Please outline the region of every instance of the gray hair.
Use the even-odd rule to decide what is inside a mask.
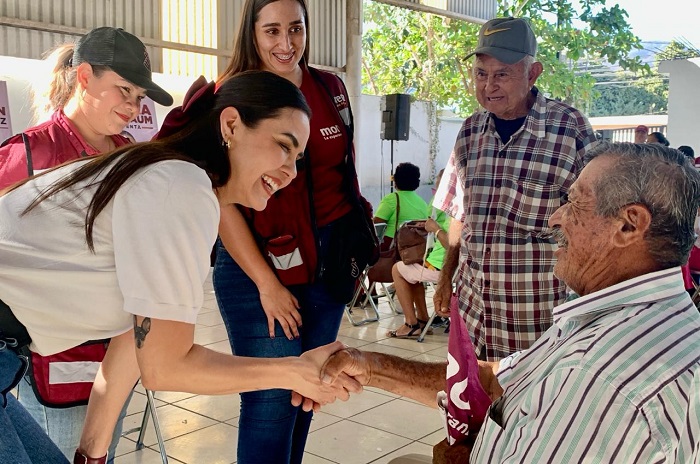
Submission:
[[[525,75],[528,76],[531,67],[534,63],[536,60],[535,56],[527,55],[519,62],[523,64],[524,68]]]
[[[599,156],[610,156],[614,158],[614,165],[599,178],[594,186],[597,203],[597,214],[606,217],[616,217],[622,208],[631,204],[642,204],[651,212],[651,224],[645,236],[652,258],[663,268],[681,265],[685,263],[695,240],[694,223],[700,204],[700,175],[688,158],[680,151],[657,144],[612,143],[602,142],[585,155],[585,164]]]

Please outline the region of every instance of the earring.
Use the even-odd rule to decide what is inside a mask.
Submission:
[[[231,144],[230,139],[227,138],[222,142],[222,146],[224,146],[228,149],[229,149],[231,148]]]

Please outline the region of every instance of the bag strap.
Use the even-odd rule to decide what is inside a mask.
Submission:
[[[33,163],[32,158],[31,150],[28,136],[23,131],[22,135],[22,139],[24,143],[25,149],[25,154],[27,167],[28,177],[30,177],[34,175]]]
[[[311,223],[311,228],[314,235],[314,241],[316,249],[316,267],[314,274],[317,278],[321,278],[323,273],[323,265],[321,255],[320,241],[316,217],[314,196],[313,195],[313,187],[312,170],[310,156],[310,152],[307,147],[305,151],[304,158],[305,170],[307,185],[307,190],[309,205],[309,211]]]
[[[393,192],[396,197],[397,207],[396,207],[395,228],[395,235],[397,231],[398,232],[399,225],[400,205],[400,197],[397,192]]]
[[[395,224],[394,237],[393,237],[391,242],[390,247],[395,245],[398,246],[398,234],[399,226],[400,204],[400,198],[398,194],[398,192],[394,192],[394,194],[396,198],[396,209]]]
[[[344,82],[336,76],[335,77],[339,86],[342,90],[344,95],[348,100],[348,111],[349,119],[348,123],[341,117],[336,106],[333,102],[334,93],[331,89],[318,70],[312,67],[308,67],[309,73],[314,79],[324,90],[328,98],[327,104],[329,101],[333,107],[333,113],[339,122],[345,127],[346,133],[346,144],[344,157],[345,167],[343,174],[343,179],[344,187],[352,200],[359,204],[359,200],[353,186],[353,179],[357,177],[353,154],[354,122],[352,111],[349,102],[349,97]]]

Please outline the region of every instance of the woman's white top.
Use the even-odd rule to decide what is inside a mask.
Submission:
[[[85,213],[103,173],[92,181],[86,181],[45,200],[26,215],[21,215],[27,206],[45,187],[84,163],[74,163],[34,179],[0,198],[0,297],[27,328],[32,340],[32,350],[44,355],[60,352],[89,340],[108,338],[124,333],[133,327],[133,315],[190,323],[194,324],[203,301],[203,283],[209,271],[210,253],[217,235],[220,209],[209,178],[201,168],[185,161],[171,160],[156,163],[141,170],[127,180],[95,220],[93,229],[94,253],[88,249],[85,232]]]

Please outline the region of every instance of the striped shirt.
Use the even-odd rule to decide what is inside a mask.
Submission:
[[[492,404],[472,451],[471,463],[700,463],[700,316],[683,287],[679,267],[641,276],[565,303],[554,309],[554,325],[528,350],[510,358],[511,363],[502,363],[498,378],[505,390],[503,396]]]
[[[593,130],[584,116],[574,108],[546,98],[534,88],[536,99],[523,124],[506,144],[502,143],[489,112],[483,111],[470,116],[462,126],[435,200],[435,206],[464,223],[459,270],[460,308],[474,342],[477,354],[486,354],[486,359],[497,360],[529,347],[552,323],[551,308],[564,301],[567,287],[553,276],[555,242],[546,235],[548,219],[561,204],[566,193],[582,168],[584,152],[596,141]]]

